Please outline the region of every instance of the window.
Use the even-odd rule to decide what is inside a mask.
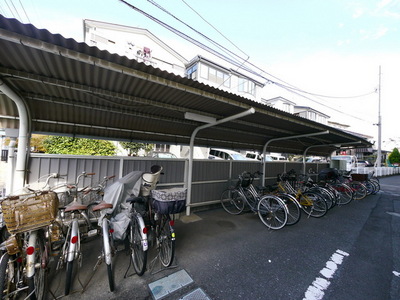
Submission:
[[[290,112],[290,104],[286,103],[283,103],[282,106],[283,111],[288,112]]]
[[[254,95],[255,93],[255,86],[254,82],[251,81],[247,79],[243,78],[239,78],[239,80],[238,91],[241,92],[248,93]]]
[[[219,85],[219,86],[223,86],[228,88],[231,86],[230,81],[230,75],[227,73],[205,65],[201,65],[201,77]]]
[[[197,73],[198,68],[198,64],[196,64],[194,65],[188,69],[187,70],[187,76],[189,79],[193,79],[193,80],[197,79],[198,75],[198,71]]]

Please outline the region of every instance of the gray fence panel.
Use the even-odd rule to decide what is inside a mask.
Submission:
[[[115,179],[107,184],[109,185],[129,173],[137,170],[145,172],[149,172],[152,165],[162,165],[164,175],[160,176],[158,187],[161,188],[182,187],[185,182],[185,172],[188,165],[188,160],[184,159],[162,159],[131,157],[110,157],[55,155],[33,154],[30,160],[29,171],[29,182],[34,183],[40,178],[44,176],[42,182],[49,173],[59,173],[66,176],[62,182],[74,183],[77,176],[83,171],[97,173],[91,178],[86,178],[84,182],[80,183],[80,187],[87,185],[93,185],[102,180],[104,176],[116,175]],[[221,194],[227,187],[236,183],[239,174],[245,171],[253,172],[258,171],[262,171],[262,163],[255,161],[202,160],[193,160],[193,166],[192,189],[192,206],[199,206],[210,203],[218,202]],[[265,185],[271,185],[276,183],[277,179],[277,175],[294,168],[298,173],[302,173],[302,163],[284,162],[266,162],[266,180]],[[315,177],[321,169],[328,167],[328,164],[314,164],[306,164],[306,170],[312,169],[315,170]],[[261,180],[256,180],[254,185],[261,185]]]
[[[133,171],[137,171],[150,172],[151,166],[155,165],[159,165],[163,167],[163,175],[159,179],[159,186],[174,185],[181,186],[184,184],[184,180],[185,160],[172,159],[164,160],[160,159],[134,158],[124,158],[123,169],[123,176]]]

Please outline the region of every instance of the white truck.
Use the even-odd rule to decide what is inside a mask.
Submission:
[[[352,155],[340,155],[336,156],[331,156],[331,167],[334,167],[338,169],[343,169],[347,171],[351,171],[353,169],[357,167],[357,157]],[[344,168],[340,163],[338,164],[334,162],[336,161],[344,161],[346,162],[342,164],[346,166]]]

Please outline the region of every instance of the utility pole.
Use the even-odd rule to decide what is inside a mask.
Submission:
[[[379,77],[378,96],[378,106],[379,104],[378,111],[378,149],[376,163],[376,167],[381,167],[381,139],[382,129],[381,110],[381,66],[379,66]]]

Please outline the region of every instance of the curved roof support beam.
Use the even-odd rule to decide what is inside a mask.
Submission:
[[[268,141],[266,143],[263,148],[263,169],[262,174],[263,172],[262,178],[262,182],[264,186],[265,184],[265,176],[266,166],[265,155],[266,149],[271,142],[281,140],[286,140],[298,138],[315,136],[320,135],[328,134],[330,133],[329,130],[325,130],[327,131],[318,132],[307,134],[296,135],[294,136],[283,137],[271,139]]]
[[[26,107],[25,103],[22,98],[15,93],[11,88],[7,86],[5,82],[0,79],[0,91],[4,93],[8,97],[15,103],[18,111],[19,117],[19,130],[17,154],[17,158],[15,172],[12,181],[11,188],[11,192],[23,188],[24,184],[27,155],[29,146],[30,132],[30,119],[28,111]]]
[[[251,108],[243,112],[216,121],[214,120],[208,120],[204,119],[202,120],[200,115],[200,119],[195,119],[198,121],[208,122],[210,121],[212,122],[196,127],[191,136],[190,143],[190,148],[189,161],[187,178],[186,185],[187,189],[186,210],[186,215],[190,215],[191,194],[192,190],[193,160],[193,155],[194,141],[197,134],[200,130],[214,126],[246,116],[255,113],[255,108]],[[191,115],[185,114],[185,117],[193,120],[194,119]]]
[[[303,153],[303,174],[305,174],[305,170],[306,166],[305,159],[307,151],[311,148],[317,147],[332,146],[333,146],[339,149],[344,145],[349,145],[360,144],[363,142],[359,141],[354,141],[356,142],[340,143],[330,144],[312,145],[306,148],[304,152]]]

